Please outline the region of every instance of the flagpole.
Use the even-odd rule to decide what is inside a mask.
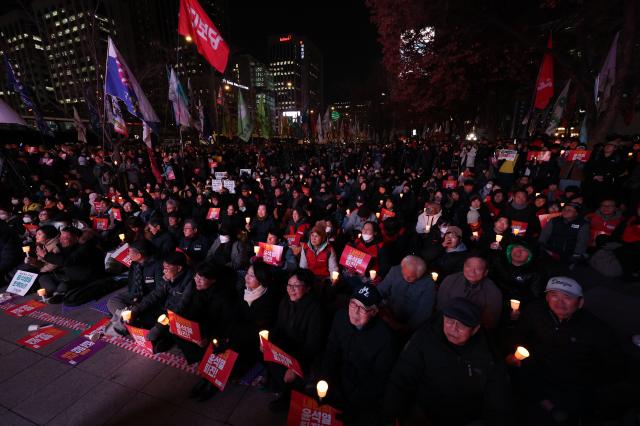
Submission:
[[[106,76],[108,64],[109,50],[109,44],[111,43],[111,39],[109,36],[108,41],[103,77],[103,103],[102,126],[102,140],[103,152],[105,149],[105,143],[106,121],[106,116],[107,100],[106,95],[107,97],[106,90]]]

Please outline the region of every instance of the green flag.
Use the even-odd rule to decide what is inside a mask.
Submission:
[[[257,100],[257,122],[261,137],[269,139],[271,136],[271,134],[267,112],[266,98],[260,96]]]
[[[560,124],[564,111],[567,102],[569,89],[571,80],[569,80],[555,102],[551,115],[548,126],[545,133],[548,135],[554,135],[559,124]]]
[[[252,132],[252,127],[251,117],[250,117],[240,89],[238,91],[238,114],[237,127],[238,137],[242,140],[246,142],[250,139]]]

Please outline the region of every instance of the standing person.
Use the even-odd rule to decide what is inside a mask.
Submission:
[[[396,357],[394,338],[390,329],[378,316],[379,306],[382,300],[380,293],[371,284],[364,284],[352,293],[347,309],[339,311],[334,318],[323,360],[320,376],[330,382],[329,402],[344,409],[343,418],[346,424],[369,426],[381,423],[379,407],[383,399],[385,387]]]
[[[424,326],[413,335],[404,349],[390,376],[383,404],[383,416],[385,424],[416,425],[446,425],[459,426],[475,424],[498,425],[511,425],[509,417],[510,405],[510,389],[508,376],[504,367],[495,357],[487,339],[480,326],[481,310],[469,300],[462,298],[453,298],[444,305],[442,317]]]
[[[311,292],[315,279],[311,271],[300,268],[293,272],[287,283],[287,295],[281,302],[279,307],[275,326],[269,336],[269,340],[298,361],[304,374],[311,371],[318,360],[325,343],[326,333],[326,317],[322,305]],[[269,404],[269,408],[274,411],[286,411],[290,401],[290,393],[293,388],[300,389],[303,385],[303,379],[297,376],[294,371],[277,364],[268,363],[271,383],[280,396]]]

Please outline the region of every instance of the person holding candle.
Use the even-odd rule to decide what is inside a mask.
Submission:
[[[260,242],[266,242],[269,230],[276,226],[272,215],[268,214],[267,205],[261,202],[258,206],[256,215],[250,222],[245,225],[245,227],[249,234],[251,241],[256,245]]]
[[[478,248],[482,250],[490,249],[492,252],[502,250],[510,244],[515,238],[510,229],[511,222],[509,218],[503,215],[500,215],[494,220],[490,226],[485,226],[478,242]]]
[[[392,267],[390,271],[377,287],[384,301],[380,314],[382,319],[395,331],[405,338],[428,320],[431,316],[435,298],[435,285],[427,271],[427,266],[423,259],[417,256],[409,255],[404,258],[400,265]]]
[[[425,205],[424,210],[418,217],[415,229],[417,234],[421,236],[424,235],[429,234],[431,230],[436,228],[438,221],[442,215],[442,209],[439,203],[431,202],[426,202]]]
[[[519,363],[509,362],[520,366],[514,375],[515,383],[525,397],[530,409],[531,421],[537,424],[548,424],[554,421],[564,420],[566,424],[575,424],[581,419],[591,419],[597,406],[605,405],[611,399],[605,397],[615,384],[621,384],[624,369],[620,349],[615,339],[613,331],[595,316],[584,309],[583,290],[579,283],[570,277],[556,276],[548,280],[545,291],[545,299],[535,301],[525,307],[515,329],[509,339],[510,344],[507,349],[512,355],[517,345],[529,349],[530,357]],[[619,403],[624,401],[626,392],[621,390],[614,392]]]
[[[514,192],[512,202],[507,206],[503,212],[504,215],[510,219],[512,223],[512,227],[515,227],[514,222],[519,222],[519,237],[526,237],[530,239],[535,238],[540,234],[540,223],[536,215],[536,207],[529,203],[529,196],[526,190],[522,189],[519,189]]]
[[[379,318],[378,313],[382,298],[376,287],[364,283],[351,294],[347,308],[339,311],[334,317],[326,348],[318,376],[326,379],[330,384],[327,402],[339,409],[343,409],[343,420],[349,425],[374,425],[379,423],[380,407],[388,378],[396,358],[396,354],[394,336],[386,323]]]
[[[310,232],[309,243],[302,243],[301,257],[299,263],[300,268],[307,269],[311,271],[319,280],[328,279],[332,271],[338,271],[337,257],[335,251],[330,243],[326,239],[326,232],[325,227],[316,225]]]
[[[46,262],[43,257],[48,253],[60,253],[59,238],[60,234],[57,228],[52,225],[43,225],[36,231],[35,242],[35,253],[27,253],[26,258],[25,265],[18,268],[26,271],[35,272],[42,274],[51,272],[59,266]]]
[[[298,268],[291,275],[287,284],[287,295],[281,302],[279,306],[276,323],[269,335],[269,340],[288,354],[294,357],[300,363],[303,373],[308,374],[319,359],[325,344],[326,334],[326,318],[323,306],[311,291],[316,278],[310,270]],[[270,381],[273,387],[279,395],[277,399],[269,403],[269,408],[274,411],[286,411],[290,401],[290,391],[294,388],[300,389],[303,385],[303,380],[291,370],[275,363],[268,363]]]
[[[402,352],[389,378],[383,403],[383,417],[385,426],[397,423],[404,425],[460,425],[483,424],[495,426],[512,424],[509,414],[511,408],[509,379],[504,365],[496,359],[486,335],[481,329],[482,309],[466,298],[451,298],[442,308],[442,315],[419,329],[411,338]]]

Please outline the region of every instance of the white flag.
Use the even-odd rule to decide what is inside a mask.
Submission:
[[[86,135],[86,129],[80,118],[76,108],[75,109],[75,105],[73,108],[74,116],[74,125],[77,131],[77,137],[78,141],[86,143],[87,142]]]
[[[173,68],[170,70],[169,91],[168,98],[172,103],[173,110],[176,124],[185,127],[189,127],[191,120],[189,112],[187,97],[183,89]]]
[[[596,78],[594,90],[595,102],[598,112],[606,110],[609,97],[610,97],[613,86],[615,82],[616,66],[617,48],[619,36],[619,31],[615,36],[604,63],[601,70]]]
[[[554,135],[559,124],[560,124],[564,111],[567,102],[569,89],[571,80],[569,80],[555,102],[551,115],[550,121],[545,133],[549,135]]]

